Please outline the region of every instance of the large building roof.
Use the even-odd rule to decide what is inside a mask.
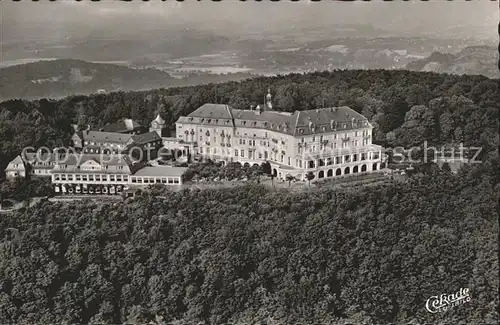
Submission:
[[[141,128],[141,125],[137,122],[131,119],[123,119],[125,120],[115,123],[106,125],[101,128],[94,128],[93,131],[111,132],[114,133],[126,133],[138,130]]]
[[[132,135],[128,134],[110,132],[94,131],[83,131],[79,134],[83,139],[85,141],[103,143],[108,143],[125,144],[131,139]]]
[[[159,140],[161,140],[161,138],[156,131],[152,131],[150,132],[149,132],[141,134],[133,135],[132,138],[134,144],[143,144]]]
[[[164,166],[162,167],[145,167],[138,170],[133,176],[150,177],[179,177],[183,175],[187,169],[188,168],[182,167],[168,167]]]
[[[216,104],[206,103],[200,107],[190,114],[189,113],[188,117],[196,117],[210,119],[232,119],[232,115],[231,113],[232,109],[230,106],[222,104]]]
[[[141,134],[132,135],[132,134],[119,133],[96,131],[84,131],[78,134],[85,141],[99,143],[127,144],[133,143],[138,144],[143,144],[148,143],[154,141],[161,140],[161,137],[157,133],[153,131]]]
[[[64,159],[64,154],[59,153],[59,154],[55,153],[40,152],[36,153],[30,153],[20,154],[25,162],[26,163],[38,169],[51,169],[54,163],[58,160]]]
[[[59,158],[54,167],[52,172],[89,172],[89,170],[81,170],[80,167],[84,164],[90,163],[102,166],[105,169],[101,170],[97,169],[93,171],[100,173],[104,172],[115,173],[129,173],[133,170],[139,168],[139,164],[134,164],[128,155],[114,154],[115,155],[85,154],[69,154],[63,158]],[[108,171],[108,167],[114,167]],[[123,168],[116,168],[121,167]]]
[[[201,124],[205,125],[261,128],[297,136],[353,129],[369,126],[368,120],[363,116],[352,109],[345,106],[302,111],[297,111],[290,113],[275,111],[242,110],[232,109],[229,105],[216,104],[205,104],[186,117],[180,117],[177,122],[188,124]]]

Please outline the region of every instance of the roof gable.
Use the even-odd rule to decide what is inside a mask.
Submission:
[[[95,159],[89,159],[80,165],[80,168],[83,170],[89,170],[102,169],[102,165]]]
[[[20,155],[19,155],[16,157],[10,162],[9,163],[6,168],[5,171],[16,170],[25,170],[26,167],[24,162]]]

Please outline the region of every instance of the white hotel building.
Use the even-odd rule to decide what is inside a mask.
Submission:
[[[176,132],[178,141],[189,144],[192,154],[225,162],[239,162],[243,164],[260,164],[266,161],[270,163],[274,175],[283,179],[288,174],[300,180],[305,180],[306,173],[313,172],[315,179],[332,178],[350,174],[367,173],[379,170],[381,166],[381,146],[372,144],[372,126],[365,117],[348,107],[335,107],[289,113],[262,109],[258,106],[253,110],[239,110],[223,104],[205,104],[187,116],[180,117],[176,123]],[[267,108],[272,108],[269,93]]]

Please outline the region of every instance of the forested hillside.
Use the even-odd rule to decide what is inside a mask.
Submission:
[[[498,166],[487,163],[467,167],[455,175],[445,171],[432,171],[427,175],[416,176],[405,183],[398,183],[348,192],[315,189],[299,194],[286,191],[271,191],[259,186],[250,186],[233,189],[173,192],[158,189],[128,203],[78,202],[58,203],[42,202],[26,211],[0,218],[0,323],[50,323],[137,324],[173,322],[177,324],[224,324],[436,324],[473,325],[498,323],[498,225],[497,220]],[[442,313],[432,314],[425,310],[425,302],[430,296],[455,292],[464,287],[471,289],[471,301]]]
[[[374,141],[382,144],[410,146],[423,144],[424,139],[434,144],[455,143],[463,142],[467,146],[473,145],[483,147],[483,152],[493,151],[498,144],[498,116],[500,97],[497,81],[479,76],[461,76],[420,72],[373,70],[347,70],[343,71],[256,78],[243,81],[136,92],[119,92],[107,94],[69,97],[59,100],[41,100],[35,101],[13,100],[0,103],[0,168],[2,172],[9,160],[15,157],[25,145],[49,145],[56,142],[68,143],[71,131],[70,123],[98,126],[116,121],[121,118],[130,117],[138,120],[147,126],[159,111],[170,126],[179,116],[188,114],[203,104],[209,102],[227,103],[236,108],[249,108],[251,104],[262,103],[269,87],[274,98],[274,104],[277,109],[286,111],[303,110],[335,105],[348,105],[368,118],[375,127]]]

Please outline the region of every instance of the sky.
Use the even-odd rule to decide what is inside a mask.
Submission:
[[[492,39],[498,38],[497,29],[499,18],[499,2],[486,0],[458,1],[432,0],[428,2],[416,1],[408,1],[384,2],[375,0],[371,2],[358,1],[349,3],[330,0],[324,0],[319,3],[307,1],[293,2],[283,0],[277,3],[266,0],[259,2],[251,1],[223,0],[219,2],[186,0],[185,2],[153,0],[145,3],[140,1],[126,2],[115,0],[103,0],[99,2],[64,0],[54,2],[0,1],[1,35],[2,41],[16,40],[20,38],[30,38],[84,37],[91,35],[103,35],[107,33],[114,37],[125,35],[145,33],[148,29],[160,29],[175,25],[190,28],[209,30],[227,34],[266,33],[288,30],[292,28],[320,28],[327,25],[338,24],[370,24],[378,28],[395,32],[445,34],[452,28],[460,27],[464,37],[486,37]]]

